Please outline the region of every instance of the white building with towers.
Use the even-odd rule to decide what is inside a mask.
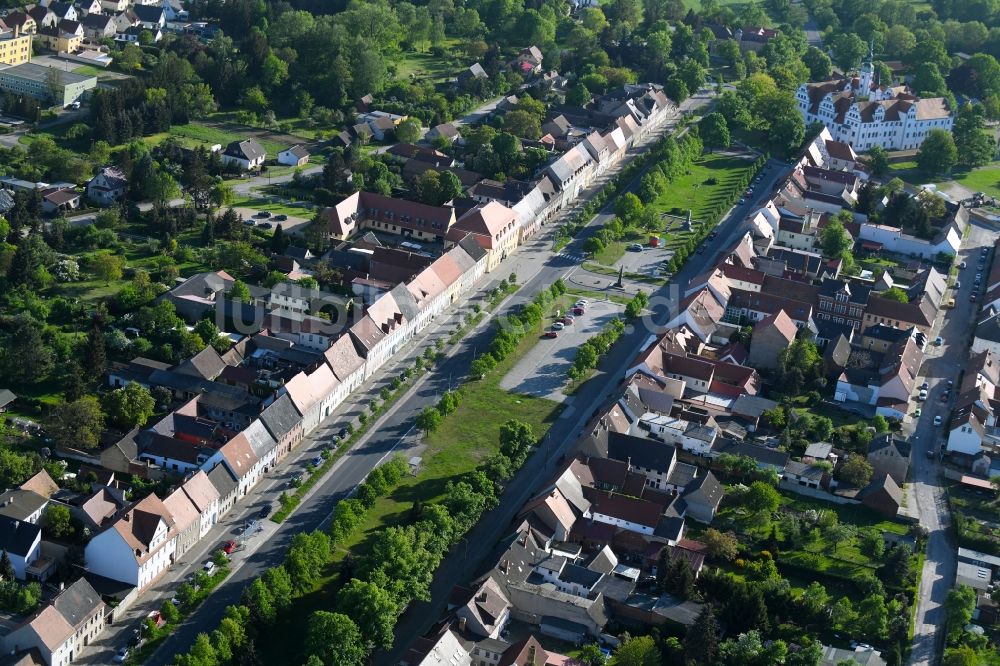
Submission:
[[[889,150],[910,150],[919,148],[930,129],[942,129],[950,132],[953,125],[953,112],[947,100],[942,97],[920,99],[905,85],[886,84],[877,80],[871,51],[856,76],[802,84],[795,95],[806,125],[818,122],[826,126],[834,140],[849,144],[859,153],[876,146]]]

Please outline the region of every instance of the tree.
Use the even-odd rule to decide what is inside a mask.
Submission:
[[[63,447],[72,448],[93,449],[97,447],[104,424],[104,417],[97,398],[93,396],[85,396],[77,400],[69,403],[60,403],[53,409],[46,425],[46,431],[56,444]]]
[[[993,158],[996,152],[996,143],[992,135],[985,127],[982,109],[971,104],[965,104],[959,109],[952,133],[959,156],[959,163],[963,166],[971,168],[987,165]]]
[[[124,261],[122,257],[108,253],[103,252],[94,256],[90,261],[91,270],[98,279],[103,280],[105,284],[121,279],[123,273]]]
[[[243,281],[236,279],[233,283],[227,295],[228,298],[232,300],[239,300],[244,302],[248,302],[252,301],[249,289]]]
[[[582,81],[578,81],[567,91],[565,100],[567,105],[576,106],[584,106],[590,102],[591,98],[591,93]]]
[[[603,666],[606,662],[606,657],[598,643],[590,643],[581,647],[578,653],[578,660],[584,666]]]
[[[662,658],[659,649],[651,636],[640,636],[627,639],[615,650],[614,657],[616,666],[660,666]]]
[[[393,631],[400,607],[386,589],[375,583],[354,579],[341,589],[339,597],[339,605],[341,612],[353,619],[364,636],[377,646],[386,649],[391,647],[393,640]]]
[[[725,117],[721,113],[715,112],[705,116],[699,124],[699,134],[705,145],[720,148],[729,148],[731,140],[728,124]]]
[[[834,61],[841,70],[846,72],[857,68],[861,61],[868,51],[868,45],[856,34],[849,32],[845,32],[837,35],[833,40],[831,45]]]
[[[503,129],[505,132],[524,139],[533,140],[538,139],[541,135],[541,125],[539,117],[529,112],[515,109],[509,112],[504,116]]]
[[[439,410],[434,407],[427,407],[416,417],[416,425],[425,435],[435,431],[441,425],[443,418]]]
[[[769,484],[763,481],[754,481],[747,490],[743,498],[743,504],[751,511],[756,514],[771,515],[780,506],[781,496],[775,488]]]
[[[718,651],[719,633],[719,626],[711,604],[705,604],[693,624],[688,628],[683,641],[684,649],[690,663],[701,665],[706,665],[714,663]]]
[[[945,612],[946,633],[948,642],[953,644],[963,631],[966,625],[970,623],[977,603],[975,590],[969,585],[959,585],[949,591],[944,604]]]
[[[928,175],[943,174],[948,173],[958,163],[958,152],[952,135],[947,131],[940,129],[933,129],[928,132],[917,154],[917,164],[919,169]]]
[[[61,504],[49,504],[46,509],[42,519],[42,526],[48,535],[55,538],[62,538],[71,535],[75,530],[73,525],[69,508],[65,505]]]
[[[867,597],[858,605],[858,623],[863,632],[873,640],[882,640],[886,638],[888,633],[888,619],[885,601],[882,595],[875,594]]]
[[[412,143],[416,141],[420,138],[422,128],[419,120],[412,118],[408,118],[398,124],[395,128],[394,132],[397,140],[401,142]]]
[[[328,666],[363,666],[367,661],[368,646],[355,622],[349,617],[341,613],[333,613],[325,611],[315,611],[308,620],[306,643],[307,652],[317,656]]]
[[[802,57],[803,61],[809,69],[811,80],[828,80],[832,71],[832,62],[825,52],[814,46],[810,46],[806,52]]]
[[[708,528],[702,535],[700,540],[706,544],[710,558],[732,561],[738,553],[739,541],[735,534],[730,531],[724,533],[714,528]]]
[[[889,172],[888,152],[880,146],[873,146],[868,152],[868,165],[874,175],[883,175]]]
[[[855,487],[864,487],[870,482],[873,472],[873,468],[861,454],[852,454],[844,464],[839,468],[839,479],[845,483]]]
[[[11,582],[16,581],[16,572],[6,550],[3,550],[0,556],[0,576],[4,581]]]
[[[853,243],[842,222],[838,219],[834,219],[827,224],[822,230],[820,234],[820,242],[824,255],[833,258],[839,258],[849,251]]]
[[[902,289],[898,287],[893,287],[879,294],[881,298],[892,301],[905,304],[909,302],[909,298],[906,292]]]
[[[135,382],[130,382],[124,387],[112,391],[105,400],[105,407],[107,414],[115,424],[126,430],[145,424],[153,414],[155,410],[155,402],[149,390]]]

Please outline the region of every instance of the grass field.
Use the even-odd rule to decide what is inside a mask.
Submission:
[[[408,79],[412,77],[420,80],[424,79],[439,80],[454,77],[461,66],[452,54],[461,41],[457,39],[447,39],[443,45],[447,52],[443,57],[434,56],[430,51],[424,52],[417,52],[413,51],[404,53],[401,58],[395,65],[397,79]]]
[[[195,123],[191,123],[184,125],[177,125],[170,128],[168,135],[179,139],[183,144],[196,145],[207,145],[220,144],[224,146],[230,142],[245,139],[243,135]],[[269,158],[274,158],[285,146],[277,142],[261,139],[257,140],[267,152]]]
[[[278,203],[273,203],[263,199],[257,198],[245,198],[236,200],[230,205],[234,208],[241,207],[252,208],[256,210],[268,211],[274,214],[282,214],[309,219],[315,214],[314,210],[305,207],[285,205]]]
[[[316,591],[296,600],[291,609],[275,628],[275,634],[286,637],[281,643],[271,642],[266,647],[265,663],[291,663],[289,650],[303,644],[307,618],[315,610],[328,610],[335,606],[339,583],[338,564],[346,555],[348,550],[355,556],[363,555],[368,549],[375,534],[386,527],[406,523],[413,504],[418,501],[425,503],[440,499],[449,481],[475,469],[482,460],[498,450],[499,427],[510,418],[516,418],[530,424],[536,437],[544,435],[560,412],[561,405],[550,400],[511,393],[499,387],[500,380],[539,339],[544,326],[540,323],[534,335],[529,333],[521,341],[517,349],[483,380],[462,385],[462,400],[456,412],[446,417],[439,429],[425,438],[426,449],[420,454],[423,460],[417,475],[405,478],[395,490],[386,497],[379,498],[350,542],[343,545]],[[574,297],[567,296],[561,304],[564,308]]]
[[[688,173],[674,180],[652,205],[660,213],[675,213],[683,216],[689,208],[692,212],[692,220],[696,222],[704,219],[717,203],[728,198],[730,190],[739,179],[742,173],[751,167],[751,160],[733,156],[714,153],[704,156],[690,168]],[[693,232],[681,230],[679,221],[671,220],[666,229],[666,248],[675,248],[687,242]]]
[[[987,166],[968,171],[961,171],[952,173],[950,178],[936,181],[925,176],[916,168],[916,162],[903,162],[891,165],[892,174],[911,184],[918,185],[933,182],[940,188],[946,188],[951,183],[955,183],[968,189],[972,192],[984,192],[987,196],[1000,198],[1000,162],[995,162]]]

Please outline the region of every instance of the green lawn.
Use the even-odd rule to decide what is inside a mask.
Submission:
[[[195,123],[191,123],[183,125],[175,125],[170,128],[168,135],[179,139],[182,144],[209,145],[219,144],[223,146],[233,141],[238,141],[244,139],[245,135]],[[273,158],[286,147],[280,143],[263,139],[257,140],[267,152],[269,158]]]
[[[606,266],[613,266],[621,259],[625,252],[628,245],[637,242],[644,243],[648,240],[649,234],[632,229],[628,231],[623,239],[619,241],[615,241],[609,244],[602,250],[594,255],[595,261]]]
[[[935,180],[927,177],[918,170],[915,160],[891,165],[892,174],[911,184],[918,185],[933,182],[940,188],[945,187],[950,183],[954,182],[974,192],[984,192],[987,196],[1000,198],[1000,162],[994,162],[987,166],[967,171],[959,171],[952,173],[949,179]]]
[[[462,67],[457,57],[453,55],[456,46],[460,44],[462,40],[454,39],[449,39],[443,44],[447,52],[443,57],[434,56],[430,51],[424,52],[417,52],[413,51],[404,53],[396,65],[396,80],[412,78],[438,80],[454,77]]]

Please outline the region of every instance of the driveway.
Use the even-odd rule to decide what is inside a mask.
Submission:
[[[590,303],[585,314],[577,317],[574,323],[565,327],[555,339],[543,338],[516,364],[500,382],[501,387],[517,393],[546,398],[568,404],[574,399],[565,394],[568,374],[580,346],[599,332],[625,308],[611,301],[596,301],[589,299]],[[551,324],[551,318],[546,324]]]

